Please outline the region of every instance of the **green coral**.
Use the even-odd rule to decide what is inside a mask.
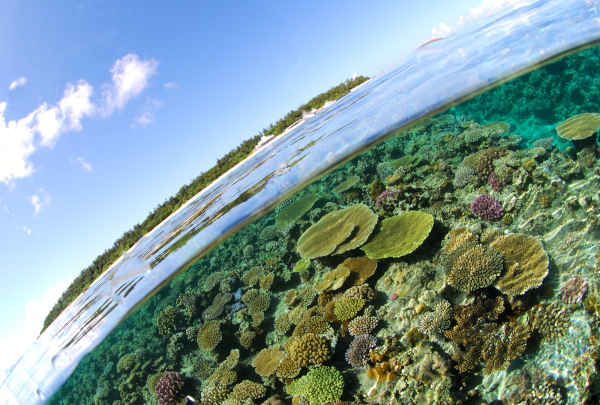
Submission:
[[[297,250],[301,257],[312,259],[333,254],[340,254],[359,247],[366,242],[377,222],[378,216],[369,208],[363,204],[356,204],[346,208],[332,212],[326,215],[302,234],[298,240],[297,245]]]
[[[360,179],[358,176],[352,176],[334,188],[334,193],[340,193],[348,190],[354,186]]]
[[[293,269],[294,272],[301,272],[305,271],[310,267],[311,261],[308,259],[300,259],[295,265]]]
[[[365,300],[361,298],[349,297],[342,297],[335,301],[334,308],[334,313],[338,319],[338,320],[343,321],[350,319],[356,315],[363,307],[365,303]]]
[[[310,405],[322,405],[328,402],[338,401],[343,393],[344,385],[344,381],[342,375],[336,368],[328,366],[322,366],[310,371],[303,377],[293,381],[287,388],[289,394],[293,396],[303,396],[309,401]]]
[[[275,220],[276,226],[282,226],[287,224],[296,222],[299,219],[307,212],[311,209],[314,204],[319,198],[317,195],[313,195],[311,194],[294,201],[281,210],[278,214]]]
[[[393,169],[397,169],[400,167],[406,167],[410,168],[415,166],[419,164],[422,159],[421,155],[410,156],[412,155],[407,155],[401,158],[400,158],[388,163],[388,166]]]
[[[432,215],[417,211],[408,211],[394,217],[388,218],[382,221],[380,228],[369,242],[362,247],[368,257],[372,259],[379,259],[391,257],[401,257],[413,252],[422,244],[429,234],[433,226],[434,220]]]

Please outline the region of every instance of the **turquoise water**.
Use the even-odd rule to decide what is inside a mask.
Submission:
[[[260,151],[193,200],[144,239],[53,324],[0,389],[7,403],[40,403],[50,396],[83,360],[49,402],[59,404],[157,404],[156,382],[171,387],[173,403],[293,403],[316,404],[338,399],[356,403],[522,403],[545,395],[560,404],[592,401],[596,392],[598,231],[598,152],[593,141],[574,142],[558,137],[555,126],[575,114],[599,112],[600,101],[593,89],[600,71],[597,48],[585,50],[523,76],[446,111],[440,110],[532,65],[599,38],[594,4],[540,2],[496,17],[466,33],[425,46],[401,66],[365,84]],[[484,193],[499,202],[486,210],[470,204]],[[261,216],[293,192],[298,192],[267,215]],[[438,114],[410,127],[405,125],[433,113]],[[137,309],[138,303],[153,290],[159,291]],[[356,156],[359,152],[385,138],[385,142]],[[485,51],[481,47],[482,33],[487,33]],[[334,172],[324,173],[352,157]],[[115,330],[117,322],[135,309]]]

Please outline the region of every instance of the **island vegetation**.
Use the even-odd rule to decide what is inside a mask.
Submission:
[[[188,184],[184,185],[175,195],[167,199],[153,210],[142,223],[135,224],[132,229],[128,230],[107,249],[95,259],[91,265],[84,269],[80,273],[63,293],[46,317],[43,326],[42,332],[59,316],[61,312],[85,290],[126,251],[130,248],[141,238],[183,205],[187,201],[206,187],[223,174],[250,155],[262,136],[272,135],[277,136],[281,134],[291,125],[301,119],[304,113],[323,107],[326,101],[338,99],[369,79],[368,77],[359,76],[346,81],[315,97],[297,109],[291,111],[275,123],[264,129],[258,134],[242,142],[237,148],[233,149],[217,161],[216,165],[202,173]]]

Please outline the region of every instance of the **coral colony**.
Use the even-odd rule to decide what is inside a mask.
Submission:
[[[107,405],[158,404],[309,404],[569,404],[596,403],[600,384],[596,377],[600,308],[598,294],[600,255],[598,227],[600,161],[596,142],[579,142],[595,136],[600,123],[599,114],[580,114],[580,110],[600,111],[600,107],[581,95],[570,97],[569,87],[549,71],[543,71],[563,99],[561,106],[543,108],[545,123],[554,115],[556,132],[520,136],[513,126],[526,132],[523,120],[537,114],[537,107],[519,103],[522,92],[537,91],[541,73],[534,72],[496,92],[485,93],[467,104],[401,132],[316,182],[274,211],[231,237],[149,300],[89,355],[50,403]],[[561,62],[574,76],[600,72],[595,50],[584,51]],[[487,110],[506,113],[505,122],[480,117]]]

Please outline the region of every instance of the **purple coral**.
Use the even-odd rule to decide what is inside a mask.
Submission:
[[[492,172],[489,177],[488,179],[488,183],[493,190],[498,192],[502,190],[502,186],[495,172]]]
[[[579,275],[574,275],[566,281],[562,287],[559,294],[563,302],[567,304],[572,305],[576,304],[582,301],[583,297],[587,291],[587,282],[585,278]]]
[[[377,197],[376,201],[376,205],[379,206],[381,206],[381,201],[384,200],[384,203],[388,201],[387,200],[392,198],[394,197],[396,193],[389,191],[384,191]]]
[[[358,368],[365,367],[369,359],[369,353],[370,349],[376,346],[376,337],[366,334],[364,335],[356,336],[347,351],[345,357],[349,364],[353,367]]]
[[[157,381],[155,388],[156,395],[159,403],[163,405],[173,405],[183,398],[182,390],[184,385],[184,382],[181,374],[174,372],[168,372]]]
[[[502,218],[504,214],[504,210],[501,205],[499,201],[493,198],[486,194],[482,194],[475,199],[471,204],[471,208],[473,212],[480,217],[491,221],[496,220]]]

